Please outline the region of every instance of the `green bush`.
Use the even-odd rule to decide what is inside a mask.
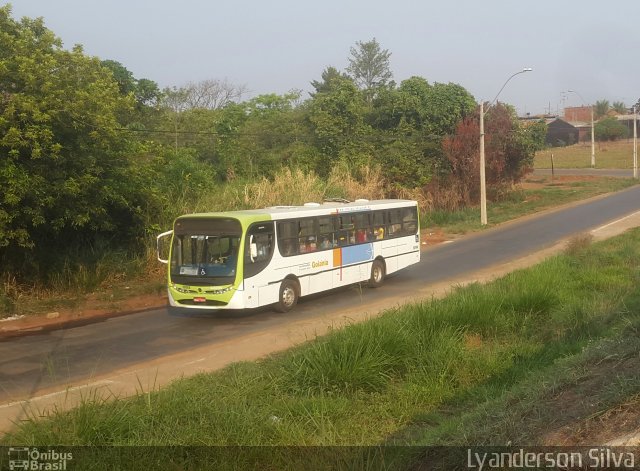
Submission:
[[[628,128],[614,117],[607,117],[595,124],[594,131],[596,140],[601,141],[612,141],[628,137]]]

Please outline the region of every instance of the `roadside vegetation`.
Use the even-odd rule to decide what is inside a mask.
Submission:
[[[166,290],[166,268],[155,260],[155,247],[149,246],[146,252],[133,257],[123,252],[108,251],[102,254],[95,254],[95,260],[65,266],[61,272],[55,274],[48,286],[33,287],[27,284],[21,285],[14,279],[5,279],[4,288],[5,297],[0,299],[4,304],[0,309],[6,316],[16,312],[22,315],[88,310],[111,312],[141,308],[151,303],[157,303]],[[372,198],[380,197],[382,175],[366,168],[366,179],[359,181],[346,174],[334,173],[328,183],[315,176],[285,169],[271,180],[264,179],[252,185],[220,187],[220,192],[204,196],[196,208],[203,211],[215,204],[223,208],[254,207],[257,200],[266,201],[265,206],[310,201],[320,201],[325,197],[344,194],[352,200],[365,194]],[[488,219],[491,226],[556,206],[623,189],[636,184],[632,179],[583,177],[578,179],[567,177],[556,178],[528,176],[519,186],[488,206]],[[450,211],[434,209],[422,214],[420,223],[427,241],[430,233],[443,233],[447,238],[483,229],[479,221],[479,208],[472,207]],[[168,219],[158,232],[169,228],[171,223]]]
[[[588,236],[575,239],[564,253],[529,269],[517,271],[491,283],[457,288],[445,298],[409,305],[387,312],[377,319],[347,327],[261,361],[234,364],[221,371],[180,380],[159,391],[141,391],[136,397],[110,401],[87,399],[79,408],[55,414],[47,419],[23,423],[3,442],[24,445],[60,444],[92,446],[111,445],[448,445],[545,444],[551,422],[556,429],[582,418],[604,412],[640,391],[637,362],[640,345],[640,297],[636,288],[640,279],[640,230],[634,230],[616,238],[592,245]],[[258,448],[222,456],[216,465],[233,467],[259,464],[266,469],[295,469],[315,458],[313,448],[302,454],[283,448],[267,455]],[[338,453],[345,469],[356,463],[381,464],[381,455],[346,447]],[[137,463],[147,464],[172,458],[170,449],[136,449]],[[91,469],[107,469],[99,455],[87,456]],[[569,403],[558,397],[581,393],[590,401]],[[393,459],[417,460],[408,447]],[[333,448],[329,457],[318,449],[316,460],[337,459]],[[198,462],[198,453],[181,458]]]

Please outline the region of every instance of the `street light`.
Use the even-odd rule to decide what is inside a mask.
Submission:
[[[595,147],[594,126],[594,114],[593,105],[589,105],[591,109],[591,167],[595,169]],[[585,100],[577,91],[573,90],[567,90],[567,92],[577,94],[582,101],[583,107],[585,104]]]
[[[480,195],[481,217],[481,225],[486,225],[487,223],[486,188],[485,157],[484,134],[484,102],[481,100],[480,107],[480,187]],[[532,68],[525,68],[511,75],[505,82],[492,101],[488,104],[487,111],[492,106],[509,81],[515,76],[523,73],[532,71]]]

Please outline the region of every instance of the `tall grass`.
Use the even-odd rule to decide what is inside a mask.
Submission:
[[[180,192],[170,195],[166,210],[155,224],[158,228],[169,228],[177,216],[189,213],[252,209],[280,205],[299,205],[309,202],[321,202],[328,198],[344,198],[352,201],[359,198],[376,199],[387,197],[386,184],[380,168],[367,166],[354,170],[341,166],[333,168],[328,178],[324,179],[313,172],[300,169],[281,168],[272,178],[264,177],[257,181],[232,180],[224,184],[212,184],[208,190],[199,192],[194,196],[189,192]]]

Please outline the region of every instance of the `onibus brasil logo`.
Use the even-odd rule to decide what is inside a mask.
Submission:
[[[68,469],[66,464],[73,459],[72,452],[61,452],[54,450],[48,449],[44,451],[34,447],[10,447],[8,451],[9,459],[9,468],[11,471],[15,470],[54,471],[63,471]]]

